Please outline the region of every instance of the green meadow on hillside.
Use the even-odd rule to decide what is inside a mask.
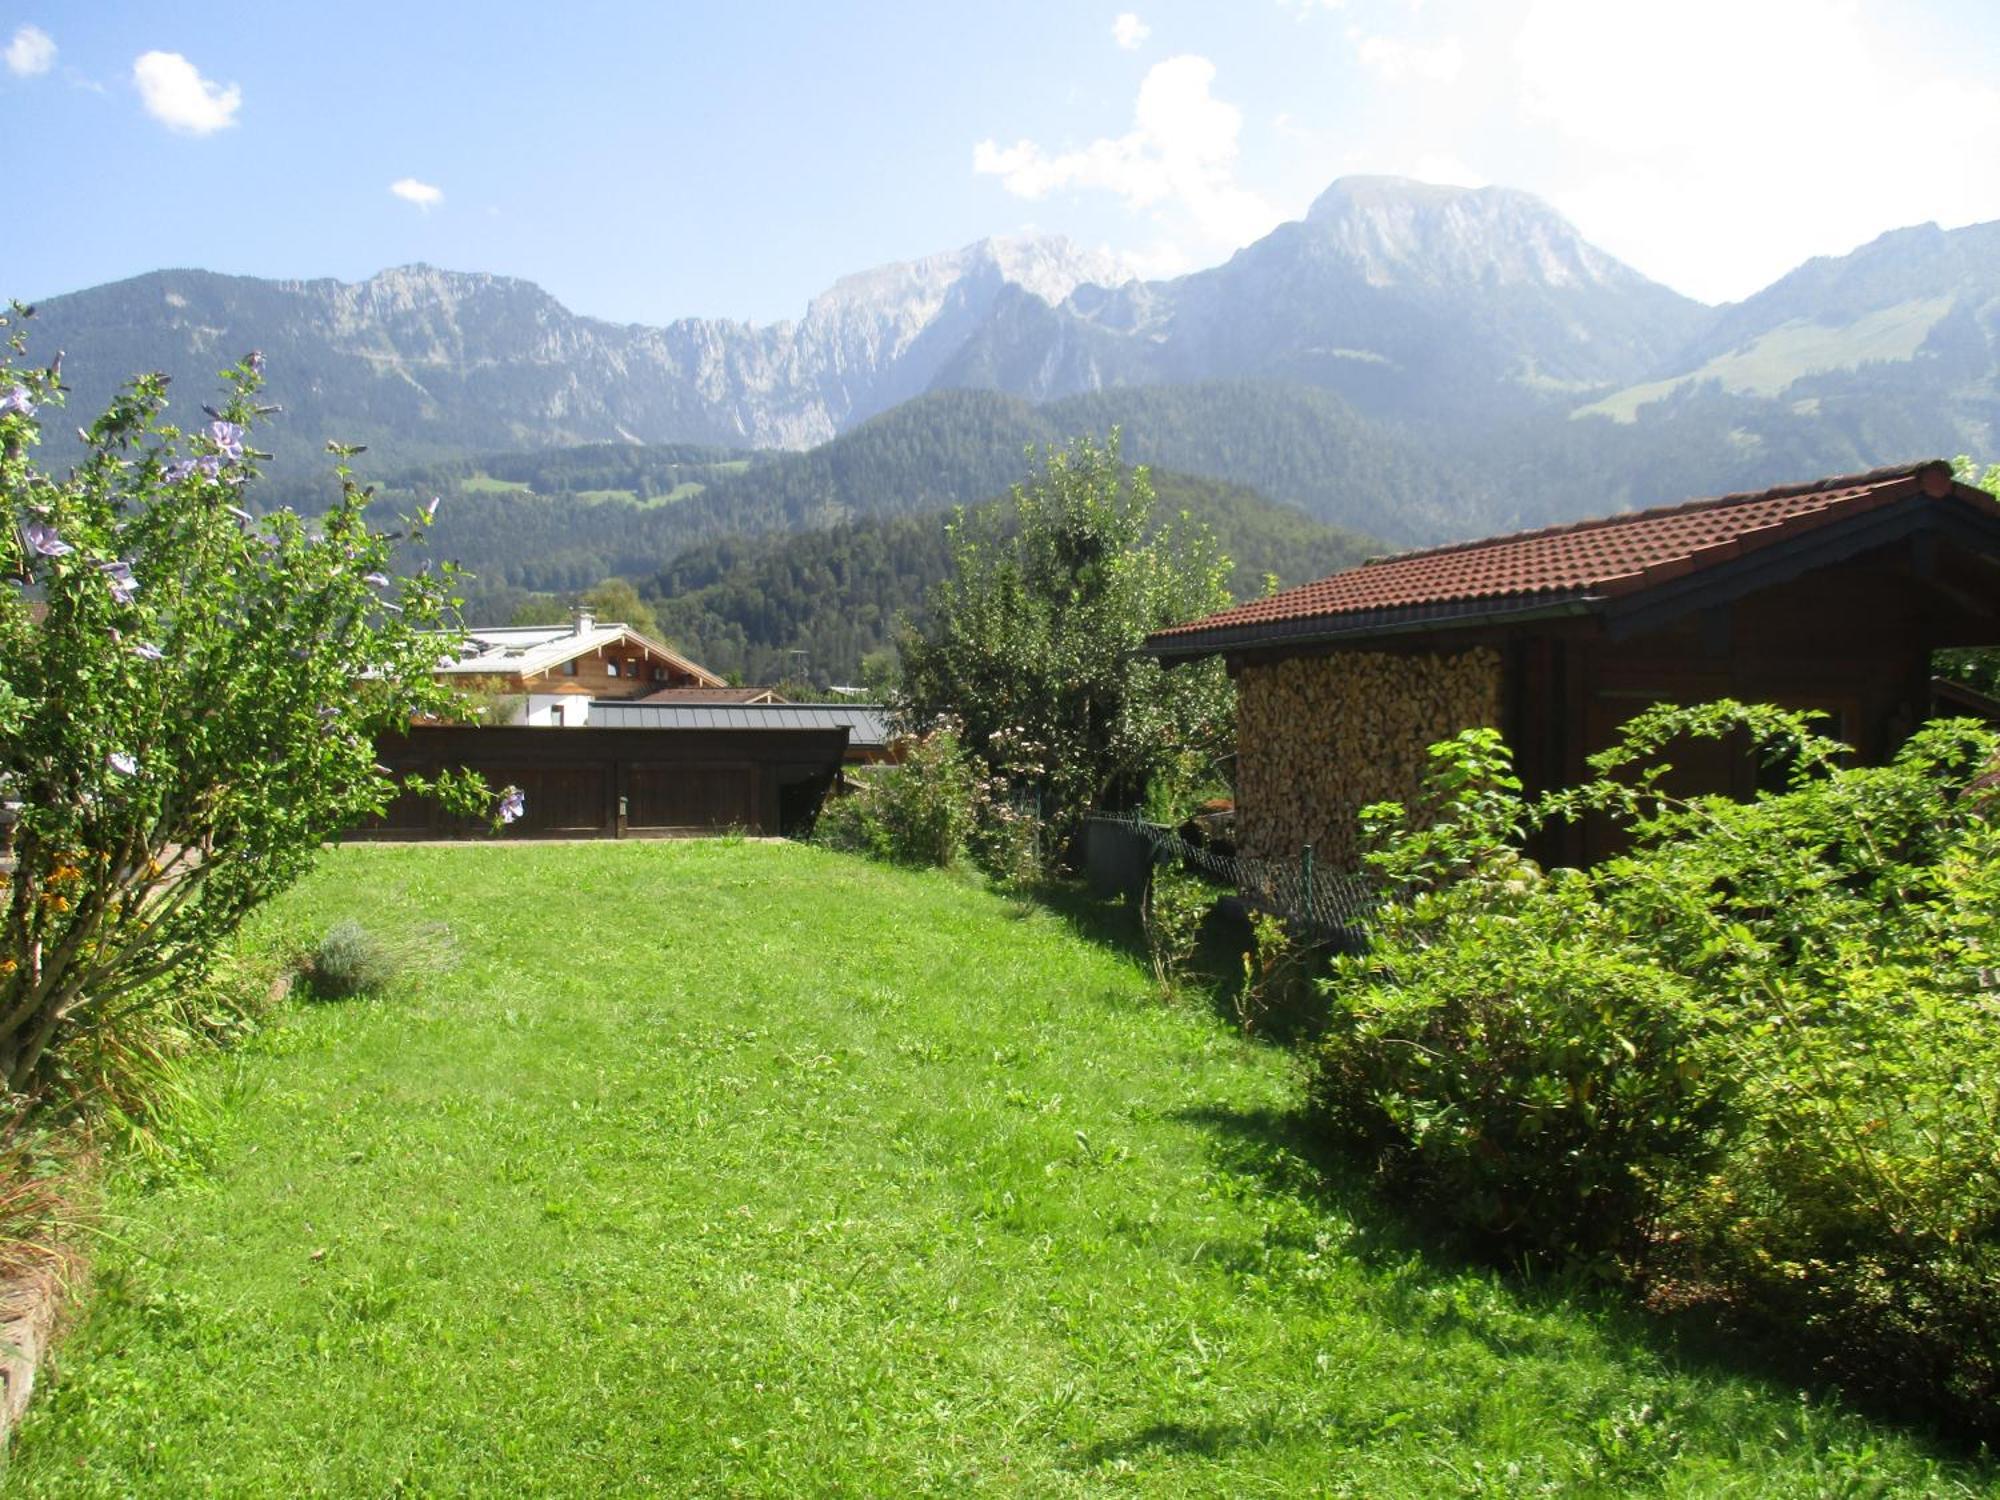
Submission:
[[[945,875],[904,872],[807,847],[719,842],[338,849],[245,935],[252,946],[311,939],[344,918],[420,943],[436,957],[376,999],[291,1006],[241,1051],[202,1061],[170,1155],[116,1165],[91,1301],[22,1429],[7,1481],[18,1494],[491,1494],[1814,1495],[1994,1493],[1992,1473],[1934,1453],[1918,1438],[1749,1374],[1583,1294],[1523,1286],[1451,1262],[1303,1150],[1289,1123],[1300,1086],[1289,1053],[1245,1038],[1196,1002],[1165,1005],[1099,913],[1022,905]]]

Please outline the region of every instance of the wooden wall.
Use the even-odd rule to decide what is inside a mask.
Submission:
[[[393,773],[433,776],[446,767],[478,771],[491,787],[519,786],[525,795],[526,815],[503,831],[501,837],[664,837],[735,830],[768,836],[788,832],[801,815],[816,808],[842,763],[846,730],[733,731],[427,726],[379,742],[377,756]],[[483,827],[447,819],[430,799],[407,794],[347,836],[356,839],[424,839],[480,836]]]

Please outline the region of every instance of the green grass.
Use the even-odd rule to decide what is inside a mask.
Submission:
[[[460,490],[471,493],[533,493],[532,486],[525,482],[507,481],[481,473],[460,480]]]
[[[1817,1495],[1990,1492],[1991,1475],[1934,1456],[1915,1438],[1673,1348],[1663,1333],[1604,1306],[1436,1260],[1395,1221],[1302,1158],[1285,1128],[1296,1081],[1284,1052],[1241,1039],[1200,1005],[1162,1006],[1129,956],[1062,918],[957,883],[792,846],[710,843],[339,849],[249,937],[315,936],[343,917],[407,936],[446,922],[455,961],[372,1000],[294,1008],[243,1053],[209,1062],[177,1165],[119,1168],[91,1307],[23,1428],[7,1483],[19,1494],[974,1495]]]
[[[1935,325],[1953,308],[1953,297],[1912,300],[1870,312],[1848,325],[1830,326],[1803,319],[1793,319],[1762,334],[1742,348],[1717,356],[1686,375],[1629,387],[1574,410],[1571,416],[1604,415],[1624,424],[1635,422],[1641,406],[1667,398],[1686,386],[1714,379],[1727,391],[1775,397],[1801,378],[1824,371],[1854,369],[1869,361],[1905,362],[1913,358]]]

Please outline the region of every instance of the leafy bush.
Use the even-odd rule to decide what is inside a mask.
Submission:
[[[1534,801],[1523,799],[1498,736],[1481,730],[1434,749],[1438,770],[1420,807],[1368,809],[1376,867],[1394,890],[1369,953],[1336,964],[1328,1036],[1317,1046],[1312,1100],[1328,1128],[1428,1209],[1506,1251],[1618,1268],[1663,1297],[1716,1299],[1808,1335],[1817,1353],[1850,1377],[1922,1391],[1970,1424],[1994,1431],[2000,1377],[2000,1005],[1989,988],[2000,934],[2000,843],[1987,776],[2000,740],[1969,722],[1927,725],[1888,767],[1857,768],[1803,716],[1730,704],[1647,710],[1594,765],[1596,780]],[[1747,735],[1789,776],[1785,790],[1749,802],[1668,796],[1660,780],[1674,739]],[[1518,851],[1521,834],[1553,817],[1608,815],[1628,831],[1628,851],[1589,871],[1541,872]]]
[[[1198,946],[1203,925],[1215,907],[1218,891],[1204,880],[1176,864],[1166,863],[1153,866],[1142,906],[1142,919],[1155,979],[1162,995],[1173,995]]]
[[[1004,891],[1023,892],[1033,888],[1042,879],[1044,868],[1045,827],[1031,795],[1010,795],[1006,784],[988,780],[986,795],[980,800],[972,841],[972,853],[979,867]]]
[[[1246,1035],[1258,1030],[1268,1013],[1297,987],[1297,969],[1301,950],[1284,918],[1264,911],[1250,914],[1250,945],[1241,955],[1242,979],[1232,1003],[1240,1026]]]
[[[956,724],[943,720],[928,733],[902,741],[903,757],[898,763],[870,768],[858,776],[859,788],[824,808],[815,835],[827,845],[899,863],[949,868],[963,858],[979,815],[985,787],[983,772],[963,750]]]

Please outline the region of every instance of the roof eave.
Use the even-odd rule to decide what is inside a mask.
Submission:
[[[1146,642],[1141,652],[1168,663],[1242,650],[1323,645],[1407,635],[1429,630],[1453,630],[1583,616],[1599,611],[1605,601],[1601,594],[1583,594],[1507,607],[1506,601],[1486,600],[1466,601],[1466,607],[1445,609],[1430,607],[1366,612],[1348,616],[1319,617],[1231,627]]]

